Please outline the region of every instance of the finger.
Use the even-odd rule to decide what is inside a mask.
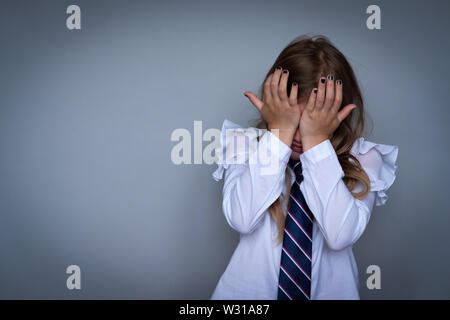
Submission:
[[[341,123],[351,112],[351,111],[357,107],[355,104],[350,104],[346,106],[338,113],[337,117]]]
[[[330,110],[333,105],[335,93],[335,89],[334,78],[332,75],[328,75],[326,85],[326,90],[324,106],[323,105],[324,110]]]
[[[335,90],[335,96],[332,108],[331,109],[332,112],[338,112],[339,109],[342,103],[343,87],[343,85],[342,80],[338,80],[336,81]]]
[[[243,93],[249,98],[250,102],[259,110],[257,111],[261,111],[264,104],[264,102],[259,99],[256,95],[251,92],[246,91],[246,92]]]
[[[317,95],[315,108],[319,110],[323,107],[325,96],[325,87],[326,79],[325,77],[321,77],[319,81],[318,87],[318,91]]]
[[[293,106],[297,105],[298,101],[298,86],[297,82],[293,82],[292,84],[290,93],[289,98],[289,102],[291,106]]]
[[[307,111],[312,112],[314,110],[316,101],[317,93],[317,88],[313,88],[315,89],[312,89],[306,106],[305,105],[305,110],[309,110]]]
[[[271,80],[273,73],[271,73],[267,78],[264,84],[264,89],[263,98],[265,102],[270,102],[272,99],[271,90],[270,86]]]
[[[280,101],[284,101],[288,100],[287,91],[286,93],[287,88],[287,84],[289,72],[286,68],[282,72],[280,82],[278,88],[278,94]]]
[[[282,70],[281,66],[278,66],[274,72],[272,77],[270,86],[271,90],[272,100],[275,102],[279,102],[278,89],[281,74]]]

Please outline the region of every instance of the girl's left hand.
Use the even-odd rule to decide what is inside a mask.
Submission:
[[[341,80],[334,81],[332,75],[327,78],[323,77],[319,80],[318,88],[313,89],[306,105],[301,115],[299,128],[301,136],[303,151],[305,151],[313,146],[331,138],[334,132],[342,121],[348,116],[353,109],[357,107],[354,103],[346,106],[339,112],[338,112],[342,102],[342,98],[343,84]]]

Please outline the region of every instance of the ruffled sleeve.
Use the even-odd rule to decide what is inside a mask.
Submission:
[[[365,140],[362,136],[355,141],[352,147],[351,151],[358,159],[368,175],[370,179],[370,191],[375,191],[375,205],[380,206],[385,204],[388,198],[386,192],[391,186],[395,180],[397,167],[396,161],[398,154],[398,146],[392,145],[380,144]]]
[[[213,177],[217,182],[223,178],[224,171],[228,168],[230,164],[235,164],[239,163],[243,164],[248,163],[250,153],[256,151],[254,149],[256,145],[255,141],[261,133],[261,129],[252,127],[248,128],[244,128],[237,124],[227,119],[225,119],[222,125],[220,137],[220,145],[214,149],[218,167],[212,174]],[[236,141],[245,141],[245,143],[236,143]],[[245,139],[239,139],[240,136],[245,136]]]

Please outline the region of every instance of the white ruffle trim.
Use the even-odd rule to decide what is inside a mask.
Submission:
[[[386,192],[393,183],[396,177],[396,171],[398,166],[396,162],[398,154],[398,146],[393,145],[379,144],[365,140],[362,136],[355,141],[355,142],[351,149],[353,153],[365,154],[374,147],[381,154],[382,160],[382,164],[380,170],[379,177],[375,177],[373,173],[369,170],[367,173],[370,179],[370,183],[371,191],[376,191],[376,198],[375,205],[380,206],[385,204],[388,198]]]

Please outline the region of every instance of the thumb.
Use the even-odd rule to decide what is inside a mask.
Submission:
[[[262,107],[264,104],[264,102],[262,101],[254,94],[251,92],[247,91],[243,93],[258,110],[259,111],[261,111]]]
[[[346,106],[338,113],[338,118],[340,122],[344,120],[351,112],[354,109],[358,107],[354,104],[350,104]]]

